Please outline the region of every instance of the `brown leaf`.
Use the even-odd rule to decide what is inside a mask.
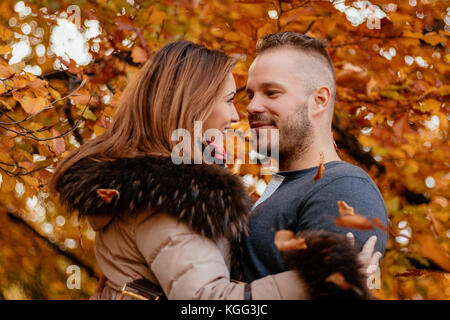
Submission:
[[[427,215],[427,217],[430,221],[430,228],[433,234],[436,238],[440,236],[439,235],[437,224],[433,214],[430,208],[428,208]]]
[[[335,218],[335,225],[339,227],[351,228],[361,230],[369,230],[373,229],[373,227],[370,221],[364,216],[357,214],[353,215],[345,215]]]
[[[40,185],[48,185],[49,182],[52,176],[52,173],[49,171],[45,169],[43,169],[39,171],[38,178]]]
[[[350,215],[355,215],[355,213],[353,207],[349,206],[345,201],[340,200],[336,203],[338,204],[339,212],[341,216]]]
[[[115,195],[120,196],[120,192],[114,189],[97,189],[96,191],[99,196],[107,203],[109,204]]]
[[[324,169],[325,171],[324,162],[324,155],[322,152],[320,155],[320,161],[316,174],[314,176],[314,180],[318,180],[322,178],[323,174]]]
[[[426,273],[426,271],[421,269],[410,269],[403,272],[395,274],[395,277],[419,277]]]
[[[375,217],[373,218],[372,219],[372,224],[376,227],[386,232],[395,237],[403,237],[409,240],[411,240],[411,238],[406,235],[402,234],[397,230],[393,230],[393,229],[386,226],[377,218]]]
[[[336,285],[343,290],[347,290],[351,288],[351,285],[346,281],[344,276],[339,272],[337,272],[332,274],[325,279],[325,282],[332,283]]]
[[[306,242],[305,239],[299,237],[297,238],[292,231],[286,230],[280,230],[275,233],[275,239],[274,241],[276,246],[279,251],[302,250],[307,248]]]

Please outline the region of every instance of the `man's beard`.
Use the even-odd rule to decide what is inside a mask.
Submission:
[[[308,116],[308,109],[306,104],[298,107],[297,111],[292,117],[288,117],[285,123],[280,124],[279,129],[279,161],[280,169],[288,167],[290,163],[301,158],[303,154],[307,152],[312,143],[313,133],[313,128]]]
[[[250,122],[259,121],[265,122],[265,123],[276,126],[279,130],[279,143],[278,147],[279,151],[279,162],[280,168],[287,168],[291,162],[300,158],[309,148],[311,146],[313,133],[311,121],[309,121],[307,103],[298,107],[296,113],[290,116],[283,122],[277,124],[272,118],[265,114],[249,114],[248,117]],[[273,142],[267,144],[267,151],[271,153],[271,149]]]

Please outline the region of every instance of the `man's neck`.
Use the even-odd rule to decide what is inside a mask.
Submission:
[[[321,162],[321,155],[323,152],[323,163],[327,163],[333,161],[341,161],[341,160],[336,151],[334,145],[330,147],[324,148],[317,147],[313,147],[313,143],[307,151],[300,155],[298,155],[292,159],[280,159],[280,171],[286,171],[299,170],[306,169],[314,167],[319,166]]]

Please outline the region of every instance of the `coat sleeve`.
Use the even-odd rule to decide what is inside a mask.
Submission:
[[[240,300],[244,299],[244,290],[245,284],[230,282],[230,274],[223,254],[215,242],[195,233],[185,224],[166,214],[157,214],[145,220],[136,227],[136,241],[138,248],[166,295],[168,299],[227,299]],[[253,299],[306,299],[306,287],[296,271],[289,271],[256,280],[250,284]]]

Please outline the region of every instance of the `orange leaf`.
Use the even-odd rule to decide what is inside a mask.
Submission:
[[[52,176],[52,173],[49,171],[45,169],[43,169],[39,171],[38,179],[41,186],[42,185],[48,185],[49,182]]]
[[[58,153],[60,155],[66,150],[65,147],[65,143],[63,138],[58,138],[50,140],[50,145],[54,151]],[[60,135],[59,131],[53,128],[51,130],[52,137],[56,137]]]
[[[107,203],[109,204],[115,195],[120,196],[120,192],[114,189],[97,189],[96,191],[99,196]]]
[[[305,239],[301,238],[300,237],[296,238],[293,232],[288,230],[280,230],[275,233],[275,239],[274,241],[276,246],[279,251],[300,250],[306,249],[307,247]]]
[[[373,229],[373,227],[370,221],[364,216],[357,214],[353,215],[345,215],[335,218],[335,225],[339,227],[351,228],[361,230],[368,230]]]
[[[343,290],[347,290],[351,288],[351,285],[346,281],[344,276],[339,272],[337,272],[332,274],[325,279],[325,282],[332,283],[336,285]]]
[[[341,216],[350,215],[355,215],[355,213],[353,207],[349,206],[345,201],[340,200],[336,203],[338,204],[339,212]]]
[[[37,113],[46,107],[48,103],[46,99],[42,97],[39,97],[35,98],[25,95],[20,101],[24,110],[29,114],[33,114]]]
[[[322,178],[323,174],[324,169],[325,171],[324,162],[324,155],[322,152],[320,155],[320,163],[317,170],[316,174],[314,176],[314,180],[318,180]]]
[[[373,225],[384,231],[389,232],[389,228],[384,225],[378,218],[374,217],[373,216],[372,221]]]
[[[432,236],[428,234],[421,234],[419,233],[414,235],[415,240],[420,244],[420,251],[421,255],[431,260],[436,264],[446,271],[450,273],[450,254],[447,249]]]
[[[148,58],[147,52],[142,48],[138,46],[135,46],[132,51],[131,56],[132,58],[135,63],[144,63]]]

